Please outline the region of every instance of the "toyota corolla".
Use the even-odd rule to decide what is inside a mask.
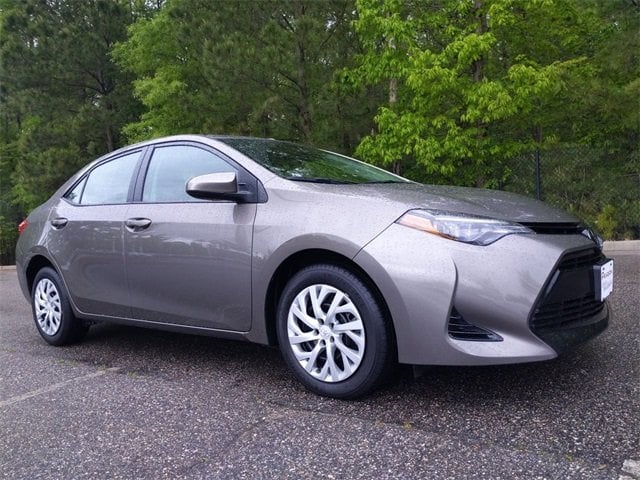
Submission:
[[[511,193],[479,189],[422,185],[353,159],[327,151],[272,139],[183,135],[152,140],[115,151],[85,166],[21,224],[16,254],[20,286],[31,303],[37,329],[47,343],[60,345],[80,340],[92,324],[105,321],[278,345],[289,368],[303,385],[317,394],[350,399],[366,394],[386,380],[397,363],[420,365],[488,365],[548,360],[604,331],[609,319],[606,297],[612,292],[613,262],[603,255],[599,238],[573,217],[546,204]]]

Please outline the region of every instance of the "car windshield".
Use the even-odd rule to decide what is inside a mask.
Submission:
[[[279,176],[289,180],[306,182],[344,184],[381,183],[405,183],[409,181],[378,168],[348,157],[315,148],[289,142],[266,139],[262,139],[235,137],[216,138],[237,150]]]

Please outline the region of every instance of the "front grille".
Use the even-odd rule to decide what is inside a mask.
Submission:
[[[604,262],[605,258],[601,251],[596,248],[589,248],[565,254],[558,265],[557,269],[551,277],[544,294],[534,309],[530,321],[530,328],[538,336],[557,350],[563,349],[568,346],[578,343],[602,331],[606,326],[608,319],[608,312],[603,312],[606,308],[606,304],[596,299],[595,288],[594,265]]]
[[[562,259],[558,267],[560,271],[576,270],[589,267],[590,272],[592,266],[597,264],[605,259],[605,258],[601,251],[595,248],[590,248],[592,249],[583,250],[566,254]]]
[[[557,223],[521,222],[522,225],[529,228],[538,234],[555,234],[559,235],[576,234],[582,234],[585,228],[583,225],[573,222]]]

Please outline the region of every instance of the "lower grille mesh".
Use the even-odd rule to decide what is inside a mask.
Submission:
[[[552,276],[544,297],[539,300],[530,319],[530,328],[536,335],[559,351],[583,341],[601,332],[606,326],[608,322],[608,312],[605,302],[596,300],[594,266],[606,259],[600,250],[595,248],[589,248],[564,255],[556,271]]]
[[[564,302],[545,304],[537,309],[532,320],[532,325],[535,329],[556,328],[561,328],[589,317],[596,315],[602,311],[604,307],[604,302],[600,302],[595,299],[593,295],[589,294],[581,298],[568,300]]]
[[[450,337],[457,340],[474,341],[501,341],[504,339],[501,336],[489,330],[472,324],[465,320],[459,312],[453,307],[449,320],[448,327],[448,333]]]

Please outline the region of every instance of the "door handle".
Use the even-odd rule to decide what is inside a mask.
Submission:
[[[57,229],[60,229],[64,227],[68,223],[68,219],[63,217],[59,217],[52,219],[50,222],[53,227]]]
[[[125,225],[130,231],[135,232],[143,230],[147,228],[151,225],[152,221],[147,218],[130,218],[125,221]]]

